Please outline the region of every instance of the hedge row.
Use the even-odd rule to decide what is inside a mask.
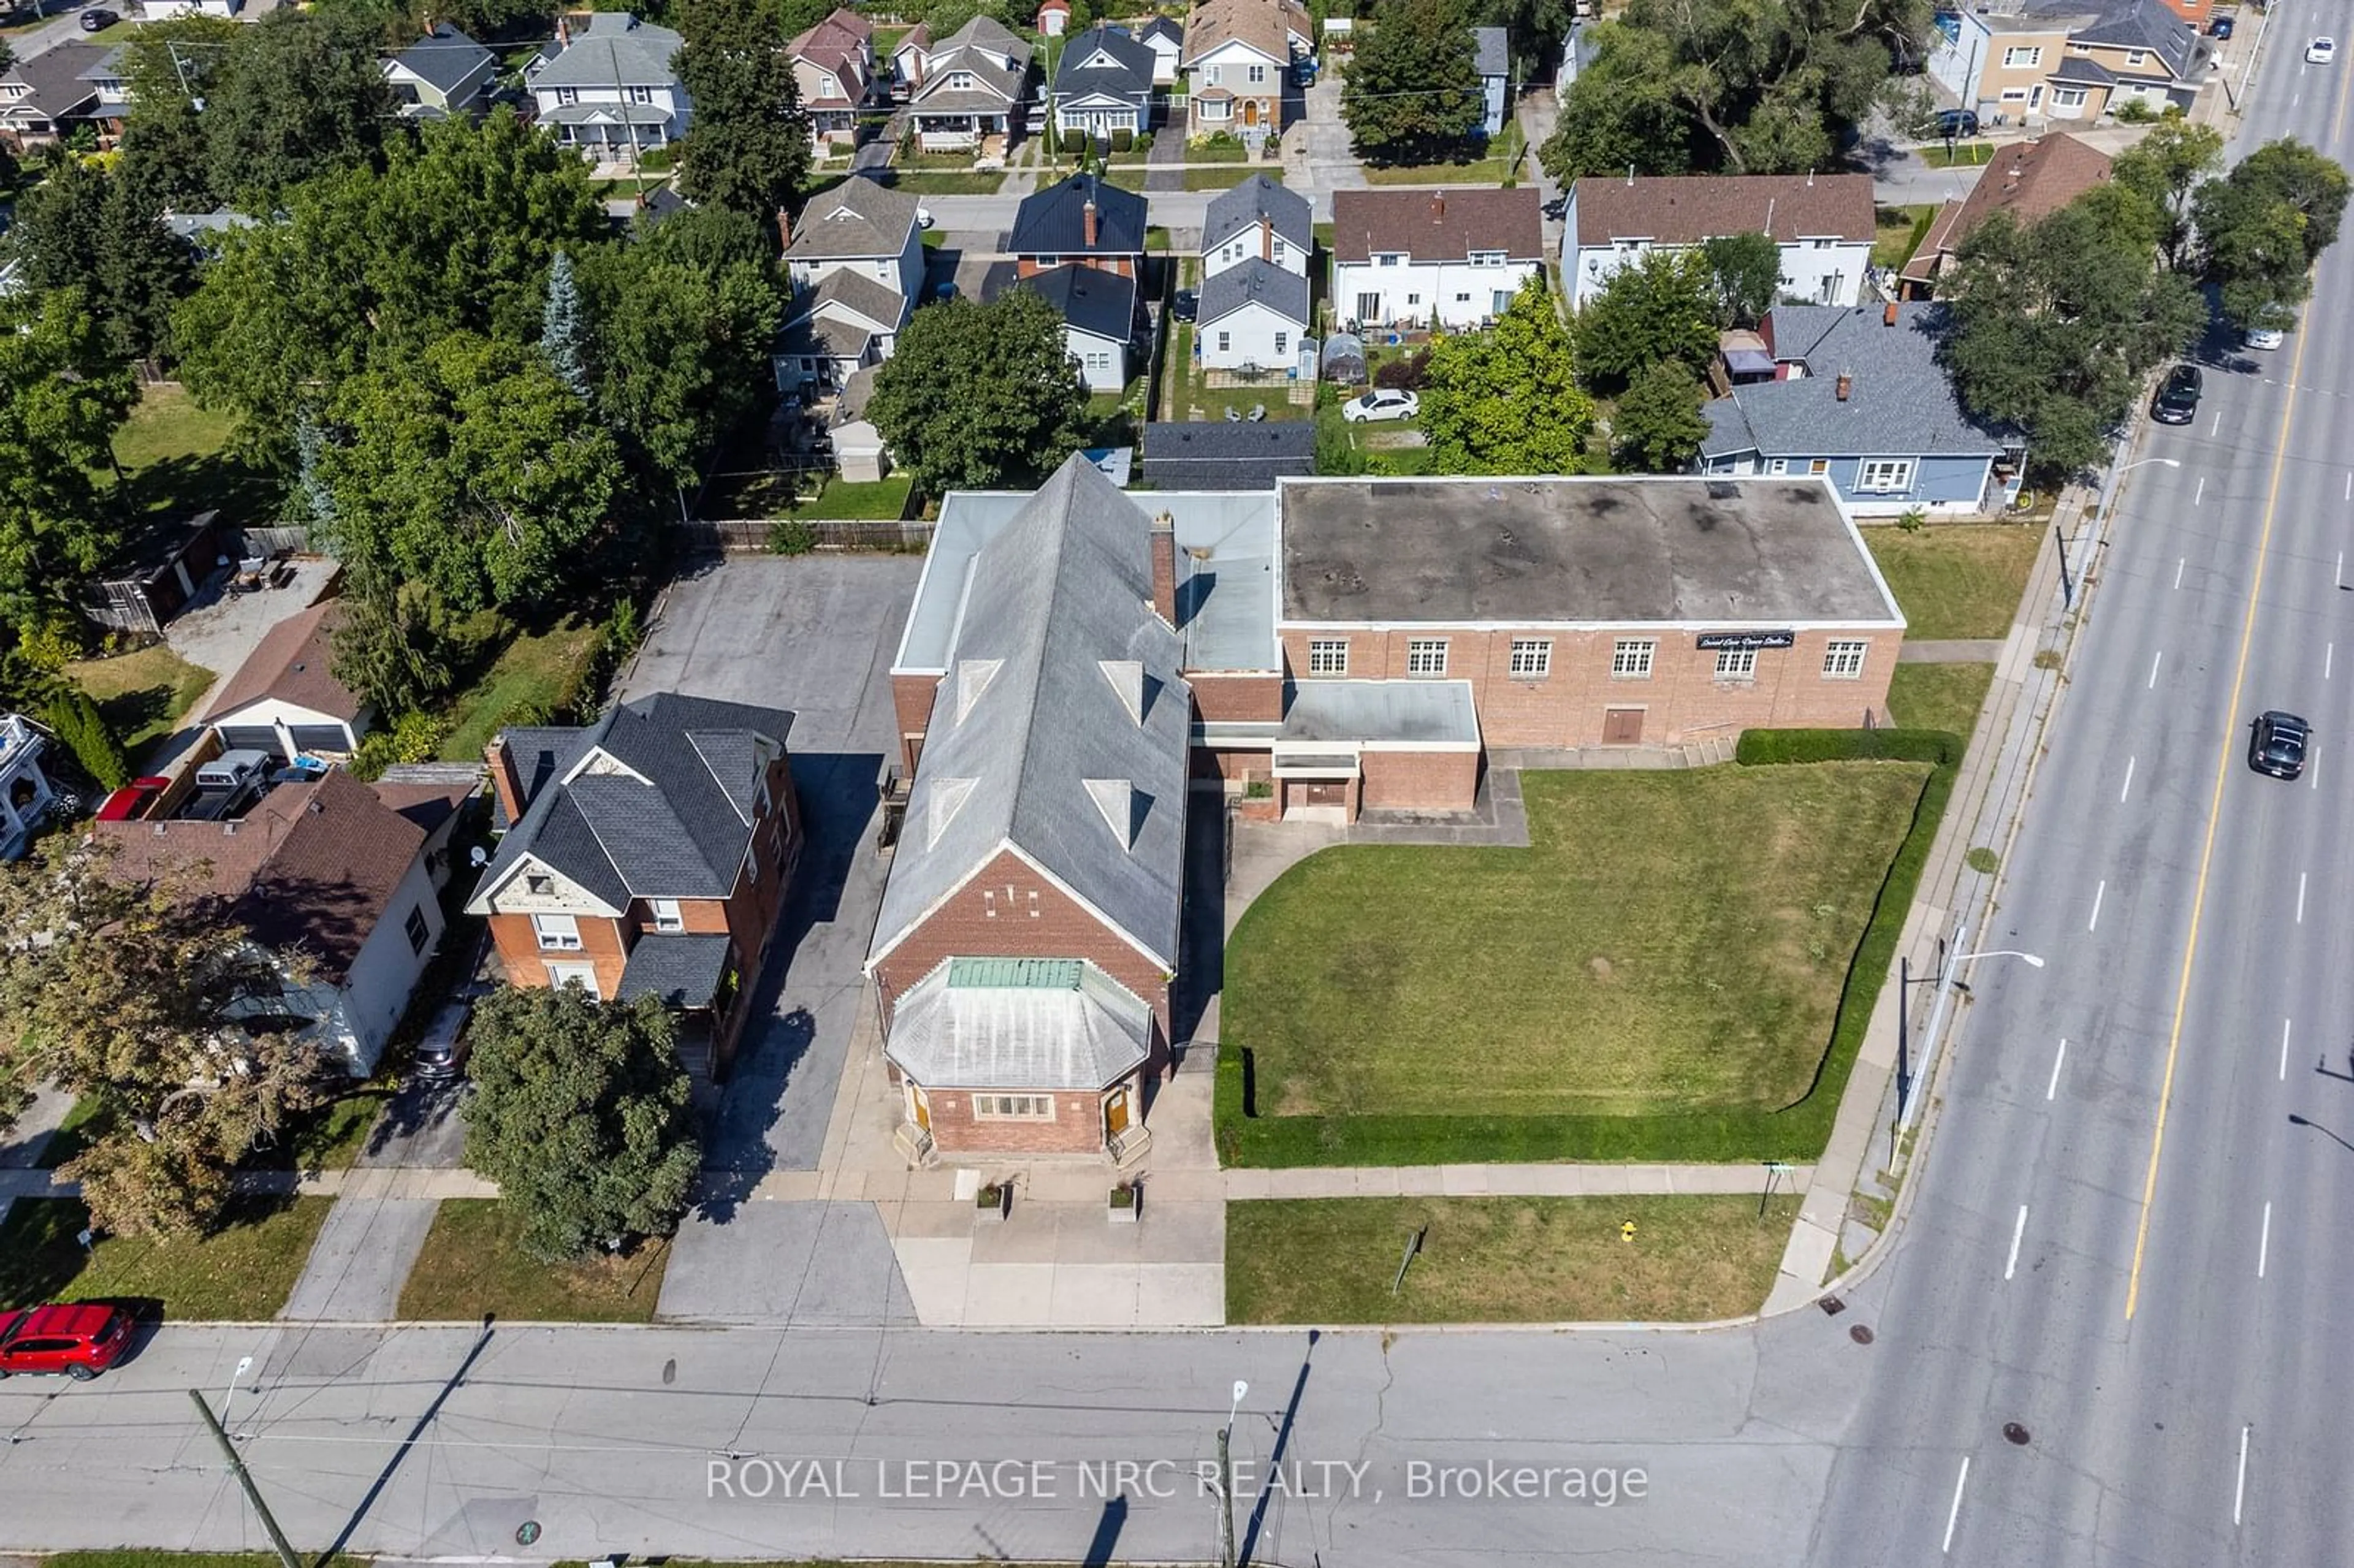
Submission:
[[[1512,1117],[1424,1115],[1279,1117],[1253,1115],[1250,1050],[1220,1050],[1213,1117],[1225,1165],[1268,1167],[1558,1161],[1681,1162],[1814,1161],[1826,1144],[1955,781],[1967,742],[1946,731],[1747,731],[1739,744],[1735,760],[1745,767],[1863,759],[1922,761],[1932,764],[1907,833],[1894,854],[1851,962],[1828,1045],[1808,1094],[1784,1108],[1628,1116]]]

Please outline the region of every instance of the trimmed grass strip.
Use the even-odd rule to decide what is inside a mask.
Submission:
[[[106,1236],[86,1252],[77,1235],[89,1224],[88,1212],[78,1198],[17,1199],[0,1224],[0,1308],[16,1308],[48,1300],[134,1299],[151,1303],[167,1321],[270,1319],[282,1308],[305,1262],[332,1201],[324,1197],[240,1200],[224,1229],[200,1239],[160,1241],[133,1236]]]
[[[670,1248],[667,1241],[652,1241],[622,1256],[599,1256],[578,1262],[546,1263],[520,1245],[520,1225],[496,1199],[447,1199],[440,1203],[433,1224],[399,1298],[399,1315],[412,1320],[479,1319],[485,1312],[518,1321],[647,1322],[653,1315]]]
[[[2017,615],[2027,579],[2042,542],[2043,531],[2036,525],[2017,524],[1930,524],[1912,531],[1893,526],[1873,526],[1861,531],[1908,621],[1907,637],[1915,641],[1997,639],[2006,636]]]
[[[1894,667],[1890,684],[1889,707],[1894,723],[1903,728],[1944,730],[1966,737],[1972,733],[1989,688],[1995,667],[1991,662],[1900,662]]]

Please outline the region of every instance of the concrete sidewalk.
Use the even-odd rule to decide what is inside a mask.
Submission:
[[[1376,1168],[1229,1169],[1224,1172],[1225,1200],[1237,1201],[1392,1196],[1420,1197],[1503,1196],[1617,1196],[1639,1194],[1751,1194],[1764,1192],[1770,1179],[1776,1192],[1802,1192],[1810,1184],[1815,1168],[1803,1165],[1773,1169],[1758,1164],[1660,1165],[1568,1163],[1564,1164],[1484,1164]]]
[[[234,1186],[241,1192],[359,1199],[365,1201],[438,1201],[452,1198],[492,1198],[499,1195],[496,1184],[465,1169],[410,1167],[353,1168],[313,1171],[272,1171],[239,1172]],[[58,1179],[47,1170],[0,1170],[0,1202],[17,1198],[78,1197],[80,1183]]]

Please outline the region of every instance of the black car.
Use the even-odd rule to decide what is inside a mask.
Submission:
[[[2210,37],[2221,40],[2232,38],[2236,22],[2233,17],[2227,16],[2218,16],[2212,19],[2208,30]]]
[[[2306,722],[2297,715],[2276,710],[2262,713],[2253,725],[2249,758],[2251,768],[2281,779],[2295,779],[2301,775],[2305,764],[2310,732]]]
[[[80,13],[79,25],[81,31],[95,33],[112,26],[121,20],[119,13],[101,7],[94,7]]]
[[[1186,323],[1193,322],[1196,318],[1198,307],[1198,296],[1193,291],[1178,291],[1172,301],[1171,313],[1176,321]]]
[[[2161,424],[2188,425],[2194,419],[2202,390],[2202,377],[2197,366],[2179,365],[2168,372],[2153,400],[2151,413],[2153,419]]]
[[[1978,136],[1980,132],[1979,118],[1974,111],[1963,109],[1949,109],[1939,111],[1935,120],[1935,136],[1949,141]]]

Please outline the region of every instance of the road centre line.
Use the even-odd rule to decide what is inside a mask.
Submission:
[[[2119,799],[2120,804],[2124,803],[2129,792],[2136,764],[2136,758],[2129,756]]]
[[[2046,1098],[2048,1103],[2054,1098],[2063,1063],[2067,1045],[2066,1038],[2061,1037],[2047,1087]]]
[[[2268,1200],[2264,1207],[2260,1238],[2260,1245],[2257,1272],[2259,1279],[2265,1277],[2268,1255],[2270,1223],[2273,1204]]]
[[[2152,665],[2146,689],[2154,689],[2164,651],[2160,650],[2154,653]]]
[[[2235,1527],[2242,1522],[2244,1499],[2245,1477],[2251,1426],[2243,1425],[2240,1444],[2232,1517]]]
[[[2019,1209],[2004,1272],[2005,1280],[2010,1280],[2014,1276],[2028,1213],[2028,1206],[2022,1203]]]
[[[2325,660],[2325,681],[2331,678],[2334,666],[2334,641],[2326,644]]]
[[[2105,890],[2105,882],[2104,878],[2096,886],[2096,893],[2087,927],[2088,931],[2095,930]]]
[[[2135,1316],[2173,1086],[2178,1064],[2223,793],[2234,751],[2256,620],[2299,390],[2307,334],[2298,333],[2254,556],[2254,567],[2243,619],[2243,630],[2219,747],[2194,888],[2191,916],[2184,948],[2129,1275],[2125,1316],[2129,1323]],[[2347,85],[2354,84],[2354,71],[2349,71],[2341,82],[2339,115],[2342,120]]]
[[[1949,1555],[1969,1467],[1969,1457],[1966,1455],[1962,1460],[1940,1552]]]

